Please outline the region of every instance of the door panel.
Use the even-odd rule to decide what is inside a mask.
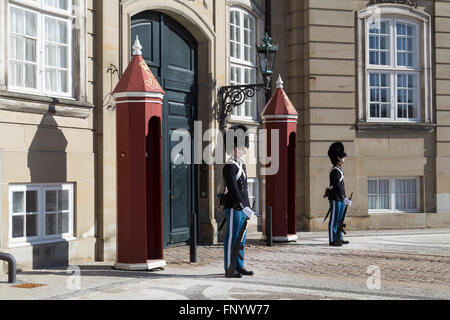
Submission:
[[[142,46],[143,58],[150,67],[160,68],[161,66],[160,33],[161,25],[159,13],[145,12],[136,15],[132,17],[131,32],[131,55],[133,52],[133,47],[136,37],[139,36],[139,40]]]
[[[179,24],[171,18],[161,13],[147,11],[132,17],[131,39],[133,44],[137,34],[143,46],[143,57],[166,93],[163,104],[163,229],[164,246],[189,240],[190,220],[189,218],[195,207],[196,191],[194,177],[194,166],[190,164],[173,165],[170,158],[172,148],[180,142],[171,140],[171,132],[178,129],[184,129],[192,131],[193,122],[196,117],[197,93],[197,77],[196,73],[197,45],[195,39]]]

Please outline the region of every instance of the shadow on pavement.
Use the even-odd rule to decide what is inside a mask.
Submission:
[[[80,268],[80,276],[102,277],[131,278],[204,278],[217,278],[224,277],[224,273],[206,274],[199,275],[169,274],[162,274],[155,270],[143,271],[129,271],[117,270],[110,266],[76,266]],[[49,270],[35,271],[22,271],[17,273],[18,278],[21,276],[39,276],[43,275],[66,276],[72,276],[74,271],[68,271],[62,268],[53,268]]]

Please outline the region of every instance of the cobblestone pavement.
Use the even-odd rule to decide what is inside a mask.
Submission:
[[[262,245],[262,241],[251,241],[246,247],[246,254],[245,259],[247,268],[260,273],[305,274],[327,276],[334,276],[359,279],[363,276],[367,278],[367,267],[372,266],[378,266],[382,272],[383,279],[409,283],[416,282],[448,286],[450,291],[450,256],[426,255],[386,252],[375,252],[337,248],[321,247],[323,246],[312,247],[299,245],[279,244],[269,247]],[[198,254],[199,265],[207,265],[218,268],[223,267],[223,247],[219,245],[200,247]],[[189,262],[189,248],[185,247],[171,248],[166,251],[166,259],[169,267],[185,267],[192,266]]]
[[[208,300],[248,299],[253,300],[292,299],[297,300],[320,299],[450,299],[450,229],[433,230],[352,232],[348,239],[350,244],[339,248],[329,247],[326,233],[301,233],[297,242],[266,247],[259,234],[249,235],[245,253],[246,268],[255,271],[255,276],[238,279],[228,279],[224,277],[222,245],[199,246],[197,251],[198,263],[189,263],[189,246],[172,247],[165,250],[166,267],[162,270],[149,272],[127,272],[114,270],[110,263],[98,263],[80,266],[79,286],[73,287],[74,275],[63,268],[47,270],[18,272],[17,278],[20,282],[43,285],[30,289],[17,288],[0,281],[0,299],[61,299],[94,300],[101,299]],[[374,270],[379,270],[379,287],[370,286],[375,275]]]

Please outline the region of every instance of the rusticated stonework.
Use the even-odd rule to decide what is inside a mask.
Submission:
[[[370,0],[369,5],[371,5],[383,3],[391,3],[404,4],[409,5],[413,7],[417,7],[417,0]]]

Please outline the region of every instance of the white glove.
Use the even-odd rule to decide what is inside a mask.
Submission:
[[[347,198],[344,199],[344,204],[348,206],[351,206],[352,205],[352,201]]]
[[[248,218],[251,218],[254,214],[254,213],[249,207],[245,207],[242,211],[246,214]]]

